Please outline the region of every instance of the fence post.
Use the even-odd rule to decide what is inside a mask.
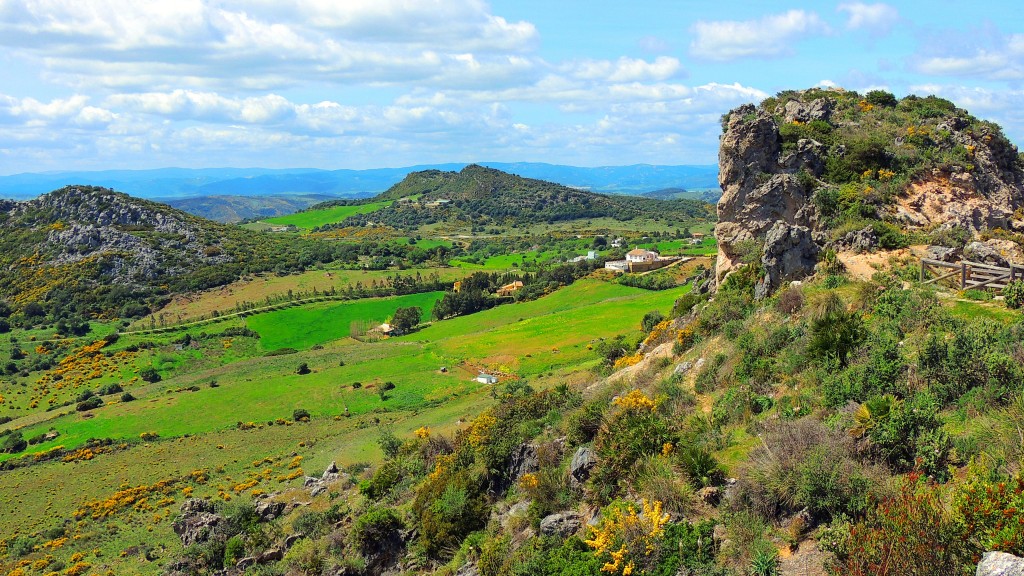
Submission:
[[[966,261],[961,261],[961,291],[966,289],[968,269]]]

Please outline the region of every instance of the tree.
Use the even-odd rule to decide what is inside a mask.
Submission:
[[[311,373],[311,371],[306,363],[301,363],[297,368],[296,373],[299,375],[305,375]]]
[[[422,310],[418,307],[403,307],[397,309],[393,315],[391,324],[396,331],[400,332],[406,332],[418,325],[422,316]]]

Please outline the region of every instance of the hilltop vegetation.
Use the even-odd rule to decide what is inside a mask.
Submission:
[[[692,200],[664,201],[597,194],[543,181],[524,178],[471,164],[459,172],[426,171],[413,173],[387,191],[374,198],[374,202],[392,202],[386,206],[373,211],[349,216],[337,224],[320,226],[319,230],[366,225],[371,222],[401,230],[414,230],[421,226],[442,222],[463,222],[475,227],[496,226],[502,227],[606,217],[626,221],[645,216],[659,220],[677,222],[709,215],[705,203]],[[313,209],[329,207],[329,203],[314,206]]]

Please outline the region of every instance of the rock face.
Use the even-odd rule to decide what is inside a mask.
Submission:
[[[718,282],[739,266],[739,258],[746,244],[764,239],[777,223],[786,224],[788,228],[776,230],[776,240],[783,243],[805,243],[818,220],[811,198],[811,192],[797,174],[804,171],[816,177],[820,176],[824,167],[823,146],[816,141],[805,139],[798,142],[796,151],[783,156],[779,128],[772,115],[751,105],[746,105],[730,112],[725,133],[721,137],[719,155],[719,180],[723,193],[717,208],[719,221],[714,231],[719,245],[716,276]],[[813,262],[809,269],[777,269],[766,281],[774,287],[781,277],[796,277],[813,269]],[[830,115],[831,104],[824,103],[814,107],[814,118],[823,120]],[[788,259],[782,267],[802,264],[812,251],[816,257],[817,251],[806,247],[799,258]],[[808,118],[811,111],[800,111],[791,106],[786,112]]]
[[[807,275],[808,271],[813,270],[817,262],[820,249],[814,240],[811,230],[804,226],[791,225],[777,220],[764,238],[764,251],[761,263],[766,275],[756,286],[755,294],[758,299],[764,298],[787,281],[797,280]]]
[[[570,463],[569,471],[570,481],[574,486],[579,486],[589,478],[591,471],[597,462],[596,457],[591,449],[586,447],[579,447],[575,453]]]
[[[559,536],[565,538],[577,532],[582,525],[582,520],[581,515],[573,511],[567,511],[550,515],[542,519],[540,525],[540,531],[543,535],[552,536]]]
[[[174,532],[178,535],[184,548],[193,544],[206,542],[213,534],[214,530],[225,518],[215,513],[213,503],[200,499],[188,499],[181,505],[181,514],[173,525]]]
[[[1024,559],[1002,552],[986,552],[983,557],[977,568],[976,576],[1024,576]]]

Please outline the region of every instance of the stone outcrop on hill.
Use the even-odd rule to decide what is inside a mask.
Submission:
[[[806,275],[808,262],[811,270],[819,249],[813,235],[817,220],[810,192],[797,174],[803,169],[816,177],[821,175],[824,164],[822,143],[806,139],[799,141],[795,152],[783,154],[778,125],[772,115],[751,105],[745,105],[731,112],[728,117],[727,128],[721,139],[719,155],[720,172],[719,179],[723,194],[718,204],[718,223],[715,230],[719,248],[716,272],[719,283],[731,270],[737,269],[742,252],[751,242],[766,241],[771,230],[771,243],[764,247],[768,259],[765,282],[773,289],[784,280]],[[806,110],[789,102],[786,110],[787,116],[806,118],[826,118],[831,105],[823,103]],[[785,255],[795,250],[795,257]]]
[[[719,247],[716,274],[717,284],[760,251],[763,274],[758,283],[758,295],[763,297],[786,282],[812,274],[820,254],[827,249],[861,252],[892,246],[894,239],[885,232],[915,230],[928,233],[941,229],[964,230],[975,236],[997,229],[1024,233],[1024,158],[995,125],[977,119],[947,101],[936,98],[877,99],[877,105],[855,93],[835,89],[781,93],[757,106],[746,104],[724,116],[719,155],[721,196],[715,233]],[[989,246],[1006,258],[1013,258],[1005,246]]]

